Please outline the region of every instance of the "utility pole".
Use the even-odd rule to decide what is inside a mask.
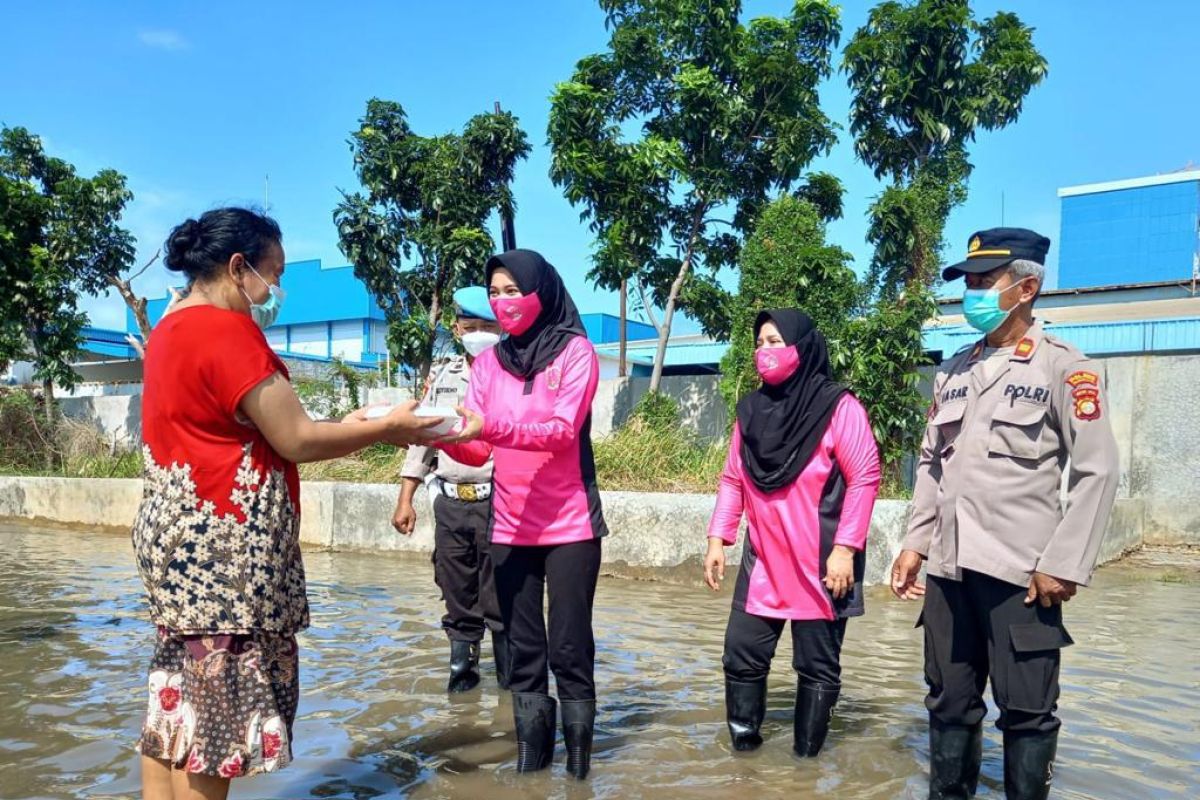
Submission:
[[[627,376],[627,367],[626,363],[627,351],[627,304],[628,288],[626,279],[622,279],[620,290],[620,311],[619,360],[619,370],[618,375],[623,378]]]
[[[504,251],[516,249],[516,243],[514,221],[510,210],[499,210],[502,243],[502,247]],[[495,101],[494,108],[496,114],[500,114],[502,110],[499,101]]]

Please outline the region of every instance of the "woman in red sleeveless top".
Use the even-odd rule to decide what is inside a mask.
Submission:
[[[366,420],[360,410],[347,418],[353,425],[319,423],[307,416],[291,386],[286,366],[270,348],[261,329],[271,326],[283,301],[284,256],[279,226],[266,216],[241,208],[222,208],[188,220],[173,230],[167,244],[166,267],[187,274],[190,291],[154,329],[145,350],[143,411],[144,496],[131,535],[158,639],[149,674],[149,708],[140,741],[144,796],[150,800],[188,797],[225,798],[231,778],[280,769],[290,761],[292,728],[299,694],[296,633],[308,626],[309,613],[299,541],[299,481],[296,463],[339,457],[379,441],[403,445],[426,438],[420,432],[437,420],[418,420],[407,405],[378,420]]]

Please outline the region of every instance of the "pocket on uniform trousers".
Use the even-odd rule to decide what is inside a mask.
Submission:
[[[1040,652],[1050,650],[1059,650],[1074,643],[1072,638],[1063,626],[1039,622],[1010,625],[1010,636],[1015,652],[1019,654]]]
[[[1006,706],[1009,710],[1021,711],[1035,714],[1048,712],[1056,704],[1059,692],[1057,687],[1061,649],[1075,643],[1061,623],[1035,622],[1009,625],[1009,635],[1013,648],[1012,663],[1005,682]]]
[[[989,453],[1019,459],[1038,459],[1042,453],[1042,441],[1047,407],[1023,404],[999,405],[992,415],[989,445]]]

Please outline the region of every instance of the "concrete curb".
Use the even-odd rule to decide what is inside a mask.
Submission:
[[[715,505],[715,495],[603,492],[602,501],[611,534],[604,546],[604,573],[625,577],[687,583],[698,583],[708,521]],[[395,485],[322,482],[305,482],[302,489],[301,542],[310,547],[337,550],[382,551],[427,555],[434,549],[429,496],[421,488],[416,498],[418,525],[411,536],[401,536],[390,526],[398,490]],[[88,479],[0,476],[0,521],[17,520],[127,534],[142,497],[142,480]],[[909,505],[906,501],[882,500],[876,503],[868,539],[866,584],[884,583],[904,536]],[[1101,553],[1102,564],[1141,547],[1147,527],[1146,504],[1140,499],[1118,500]],[[740,563],[740,544],[729,553],[729,564]],[[1154,543],[1164,545],[1163,535],[1155,530]]]

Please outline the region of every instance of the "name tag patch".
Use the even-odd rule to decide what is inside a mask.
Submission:
[[[940,403],[945,403],[956,400],[966,399],[968,394],[969,387],[965,385],[958,387],[944,390],[940,398]]]
[[[1037,387],[1029,385],[1009,384],[1004,388],[1004,397],[1013,402],[1020,401],[1032,404],[1045,404],[1049,402],[1050,396],[1050,391],[1048,387]]]

